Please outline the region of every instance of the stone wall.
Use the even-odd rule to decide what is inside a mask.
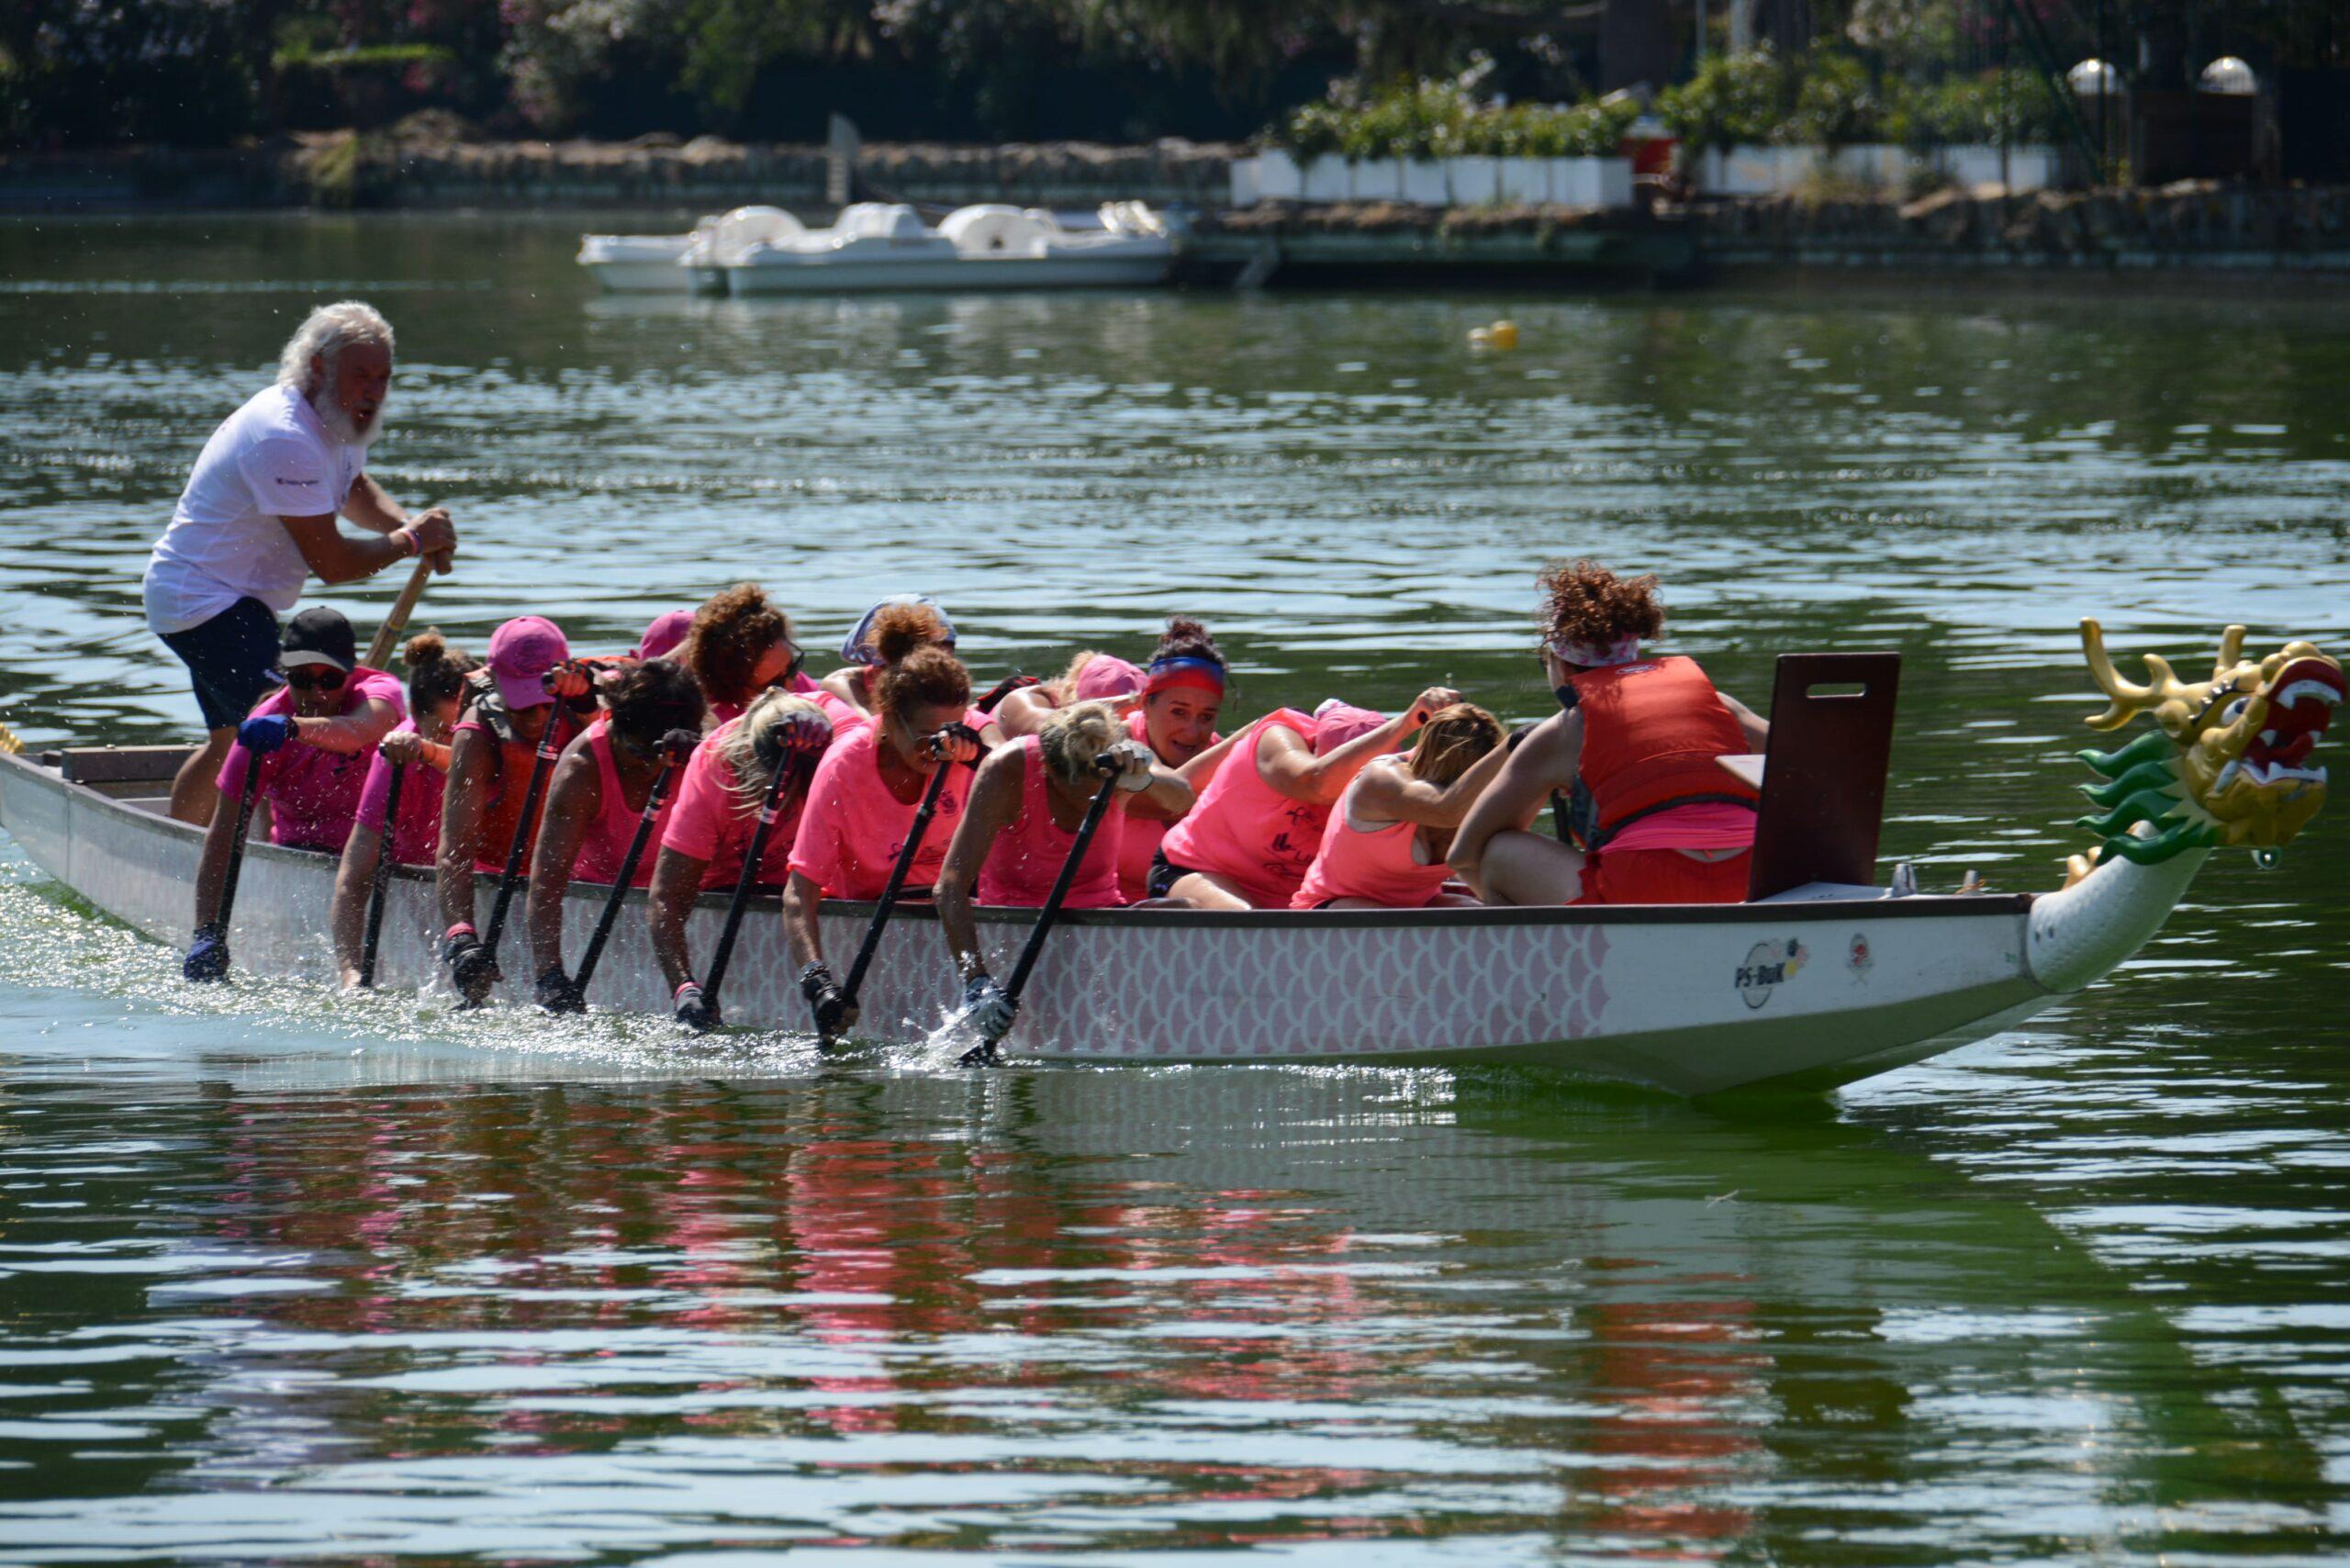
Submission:
[[[801,208],[824,206],[825,160],[821,146],[650,138],[632,143],[516,141],[485,142],[341,132],[308,135],[250,149],[196,151],[155,148],[78,154],[0,154],[0,209],[52,211],[241,207],[399,207],[428,209],[644,207],[709,212],[755,201]],[[858,174],[876,195],[948,206],[987,201],[1078,208],[1113,199],[1221,204],[1237,147],[1166,140],[1138,147],[1063,143],[977,147],[875,143],[863,148]]]

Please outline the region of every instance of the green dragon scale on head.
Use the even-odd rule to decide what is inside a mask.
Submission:
[[[2152,713],[2158,728],[2115,751],[2077,754],[2105,782],[2082,788],[2104,813],[2077,821],[2104,838],[2097,851],[2069,859],[2067,887],[2085,878],[2101,857],[2119,856],[2143,866],[2162,862],[2191,848],[2247,847],[2266,856],[2288,844],[2323,805],[2328,774],[2311,759],[2347,689],[2342,665],[2309,642],[2294,641],[2257,662],[2242,657],[2245,627],[2226,628],[2210,680],[2182,682],[2161,655],[2146,655],[2147,684],[2123,681],[2107,654],[2099,623],[2086,618],[2080,627],[2090,672],[2109,705],[2086,722],[2101,731],[2118,729],[2141,713]]]

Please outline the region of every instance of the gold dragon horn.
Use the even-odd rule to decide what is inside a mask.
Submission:
[[[2101,627],[2094,618],[2084,618],[2080,625],[2085,653],[2095,684],[2109,700],[2106,711],[2086,720],[2090,728],[2103,731],[2117,729],[2140,713],[2154,711],[2169,701],[2195,697],[2196,689],[2179,681],[2163,656],[2154,654],[2143,656],[2151,679],[2146,686],[2132,685],[2121,678],[2106,650]]]
[[[2223,632],[2213,672],[2213,681],[2227,680],[2242,659],[2242,653],[2247,629],[2241,625],[2230,625]]]

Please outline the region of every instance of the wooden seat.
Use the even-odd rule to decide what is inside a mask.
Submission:
[[[1899,681],[1900,655],[1894,653],[1811,653],[1782,655],[1777,661],[1748,899],[1760,901],[1813,882],[1873,886]]]

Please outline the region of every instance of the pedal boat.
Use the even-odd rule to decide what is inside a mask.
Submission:
[[[1067,913],[1050,936],[1005,1049],[1007,1059],[1095,1064],[1520,1065],[1701,1094],[1760,1085],[1814,1091],[1872,1076],[1998,1033],[2104,976],[2160,928],[2211,849],[2232,844],[2272,854],[2322,802],[2325,775],[2306,759],[2344,692],[2341,666],[2299,643],[2258,664],[2235,660],[2233,628],[2212,682],[2124,687],[2091,644],[2119,718],[2159,710],[2165,727],[2109,757],[2086,753],[2113,781],[2098,789],[2106,843],[2056,892],[1937,895],[1815,878],[1746,904],[1348,912],[1136,910]],[[162,812],[179,748],[80,748],[0,758],[0,823],[40,868],[106,914],[175,947],[187,939],[201,834]],[[333,982],[329,920],[336,858],[256,842],[248,848],[231,939],[238,974]],[[922,1042],[959,1001],[946,946],[929,909],[901,904],[865,986],[860,1036],[894,1046]],[[774,895],[749,911],[722,999],[729,1025],[803,1033],[807,1025]],[[1801,691],[1823,672],[1782,663],[1756,854],[1760,874],[1777,801],[1815,798],[1821,778],[1855,773],[1830,745],[1800,767]],[[440,989],[430,872],[404,867],[389,886],[378,981],[420,991]],[[669,997],[649,947],[641,893],[632,893],[591,988],[592,1007],[666,1015]],[[1035,912],[982,910],[979,935],[998,973],[1007,972]],[[828,952],[854,952],[872,907],[841,902],[821,913]],[[527,1005],[529,982],[519,905],[506,938],[504,1005]],[[606,890],[574,883],[564,928],[575,953],[593,923]],[[689,922],[691,951],[710,953],[726,900],[708,895]],[[1815,655],[1792,659],[1893,659],[1893,655]]]

